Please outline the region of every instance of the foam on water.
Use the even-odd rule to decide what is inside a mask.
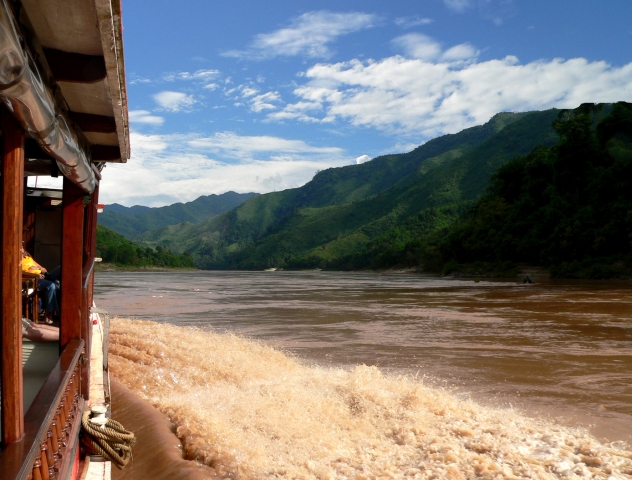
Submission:
[[[280,351],[240,337],[163,324],[117,318],[111,324],[110,362],[112,374],[131,390],[169,416],[176,426],[187,457],[213,467],[219,478],[251,479],[262,478],[323,479],[421,478],[426,479],[505,478],[600,478],[609,479],[632,478],[632,451],[622,443],[602,444],[583,430],[558,426],[543,420],[527,418],[512,410],[492,409],[456,397],[448,392],[427,387],[419,378],[385,376],[378,368],[364,365],[348,370],[308,366]]]

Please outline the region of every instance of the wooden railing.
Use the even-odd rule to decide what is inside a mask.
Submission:
[[[3,478],[21,480],[53,480],[66,478],[69,469],[73,467],[77,452],[80,425],[84,404],[80,390],[82,361],[84,353],[84,340],[71,340],[63,351],[58,361],[25,416],[25,436],[19,441],[8,444],[0,454],[0,474]]]

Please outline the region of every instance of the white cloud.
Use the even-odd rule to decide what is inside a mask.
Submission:
[[[209,137],[201,137],[190,140],[187,144],[198,150],[204,150],[209,151],[233,158],[239,158],[243,159],[250,158],[255,154],[260,154],[266,152],[278,155],[314,154],[325,155],[341,155],[343,150],[337,147],[318,147],[312,146],[301,140],[290,140],[278,137],[270,136],[241,136],[231,132],[221,132]]]
[[[407,56],[424,60],[434,60],[441,52],[441,47],[439,43],[430,37],[417,33],[411,33],[393,39],[392,42],[403,50]]]
[[[473,46],[467,43],[464,43],[450,48],[442,54],[442,60],[450,62],[459,61],[471,60],[477,57],[479,53]]]
[[[291,120],[293,119],[309,123],[319,123],[321,120],[310,115],[306,112],[321,110],[323,109],[322,103],[318,102],[310,102],[301,101],[287,106],[281,111],[268,114],[266,118],[269,121],[278,121]]]
[[[242,89],[242,93],[243,97],[247,98],[257,94],[259,91],[258,89],[250,87],[243,87]]]
[[[197,102],[192,95],[188,95],[182,92],[168,91],[163,91],[153,96],[154,99],[161,108],[168,111],[176,112],[188,109]]]
[[[471,0],[443,0],[445,5],[450,9],[459,13],[462,13],[473,5]]]
[[[263,193],[297,187],[309,181],[317,170],[350,164],[353,160],[344,155],[344,151],[336,147],[314,147],[302,141],[265,136],[241,136],[231,132],[219,133],[209,137],[177,134],[163,135],[147,135],[131,132],[132,157],[127,163],[118,165],[109,164],[103,173],[104,179],[100,192],[100,200],[107,204],[115,202],[130,206],[136,204],[155,206],[190,201],[202,195],[217,194],[232,190],[240,192],[253,191]]]
[[[394,22],[395,24],[404,28],[409,28],[417,26],[432,24],[433,20],[429,18],[425,18],[417,16],[409,16],[407,17],[400,17],[395,19]]]
[[[357,163],[355,164],[361,164],[367,162],[371,160],[371,157],[365,154],[356,158],[355,162]]]
[[[199,81],[208,82],[216,77],[221,73],[217,70],[207,69],[202,69],[194,72],[170,72],[163,75],[163,80],[172,82],[177,80],[186,81]]]
[[[165,139],[170,137],[164,135],[154,134],[152,135],[136,133],[137,132],[130,132],[130,142],[136,152],[142,154],[149,154],[161,152],[167,149],[169,145]]]
[[[129,110],[129,119],[131,123],[135,123],[146,124],[156,126],[161,126],[164,122],[164,118],[159,116],[152,115],[150,111],[144,110]]]
[[[152,80],[147,78],[137,77],[136,77],[132,75],[130,77],[129,83],[132,85],[139,84],[152,83]]]
[[[268,92],[261,95],[257,95],[252,98],[251,106],[251,110],[255,112],[260,112],[263,110],[274,109],[278,108],[271,102],[276,102],[280,101],[280,96],[278,92]]]
[[[357,126],[375,128],[393,133],[415,135],[416,139],[431,138],[441,134],[457,132],[465,128],[484,123],[496,113],[504,111],[523,111],[554,108],[574,108],[585,102],[632,101],[632,63],[617,68],[604,62],[590,62],[584,58],[543,60],[522,64],[513,56],[498,60],[459,62],[448,62],[445,57],[462,58],[475,53],[474,48],[466,44],[449,50],[433,61],[394,56],[378,61],[353,61],[330,64],[318,64],[305,71],[306,83],[293,90],[299,102],[286,105],[282,110],[268,115],[268,120],[299,119],[310,107],[309,116],[312,121],[327,123],[343,120]]]
[[[325,11],[314,11],[305,13],[294,19],[289,26],[271,33],[257,35],[247,50],[243,51],[234,50],[223,53],[224,56],[230,57],[260,59],[272,58],[278,56],[293,56],[302,55],[313,58],[326,58],[330,56],[329,44],[341,36],[371,27],[378,18],[374,15],[357,12],[347,13],[336,13]]]

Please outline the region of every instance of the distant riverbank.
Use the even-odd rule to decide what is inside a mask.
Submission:
[[[166,267],[144,266],[135,266],[119,265],[111,263],[97,263],[95,266],[95,272],[177,272],[198,271],[199,269],[192,267]]]

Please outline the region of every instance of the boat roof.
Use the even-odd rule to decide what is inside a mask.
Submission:
[[[21,0],[22,9],[14,12],[21,25],[34,34],[31,44],[37,44],[37,50],[45,56],[38,61],[50,75],[48,79],[56,85],[56,103],[67,113],[75,128],[81,130],[92,147],[92,162],[126,162],[130,155],[128,105],[124,65],[121,8],[121,0]]]

